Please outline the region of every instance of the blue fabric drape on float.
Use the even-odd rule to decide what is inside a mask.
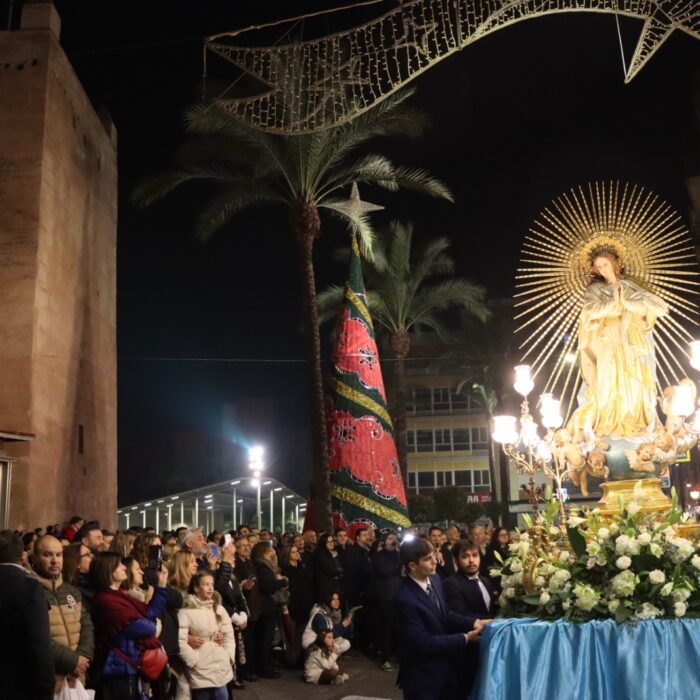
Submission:
[[[537,700],[566,698],[570,700],[660,700],[670,698],[677,700],[697,700],[700,696],[700,619],[645,621],[634,624],[619,625],[610,620],[574,624],[563,621],[547,622],[530,619],[497,620],[486,628],[482,636],[479,678],[471,697],[480,700],[518,699]]]

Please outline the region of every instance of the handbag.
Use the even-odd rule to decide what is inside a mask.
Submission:
[[[152,649],[147,649],[142,652],[137,662],[135,662],[122,652],[114,647],[110,647],[112,651],[125,660],[128,664],[137,669],[138,672],[148,680],[153,681],[157,680],[168,663],[168,657],[162,645]]]
[[[277,590],[273,593],[273,602],[278,606],[284,606],[289,604],[291,597],[290,592],[288,587],[284,587]]]

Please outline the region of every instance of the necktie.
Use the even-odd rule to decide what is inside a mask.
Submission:
[[[487,612],[490,607],[491,598],[485,586],[478,576],[474,577],[469,579],[473,583],[471,584],[477,586],[484,601],[485,606]]]
[[[433,588],[428,582],[426,590],[428,597],[432,603],[439,613],[441,613],[441,607],[437,596]]]

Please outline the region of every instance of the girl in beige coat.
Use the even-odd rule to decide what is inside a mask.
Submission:
[[[235,659],[235,642],[231,621],[225,610],[220,605],[219,595],[214,591],[214,581],[211,573],[205,572],[193,576],[189,586],[190,594],[185,598],[184,607],[178,612],[180,655],[186,667],[186,675],[191,691],[192,700],[228,700],[227,684],[233,679],[232,665]],[[197,639],[197,649],[189,645],[193,638]]]

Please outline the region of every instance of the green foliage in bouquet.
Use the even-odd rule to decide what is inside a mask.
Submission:
[[[615,619],[618,623],[655,618],[700,617],[700,546],[679,535],[677,530],[684,516],[673,492],[672,509],[666,514],[643,514],[637,500],[642,496],[639,484],[633,501],[620,504],[621,514],[604,520],[595,509],[584,517],[570,516],[566,527],[554,525],[559,504],[553,501],[536,524],[526,517],[527,531],[521,533],[519,542],[510,545],[511,556],[491,573],[501,577],[502,591],[500,598],[501,614],[506,617],[532,617],[544,619],[564,619],[583,622],[595,619]]]

